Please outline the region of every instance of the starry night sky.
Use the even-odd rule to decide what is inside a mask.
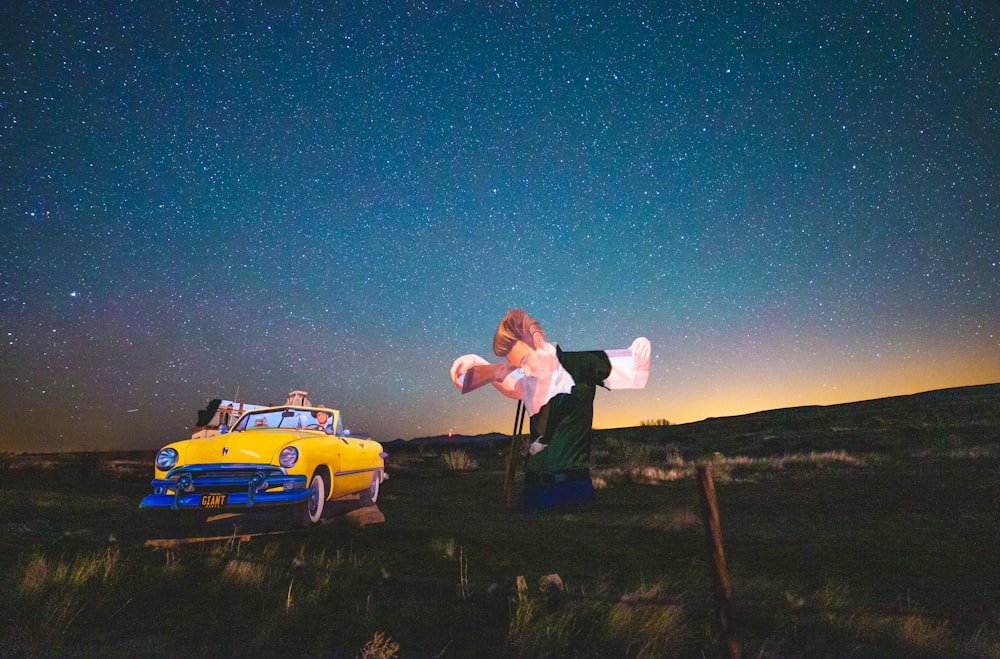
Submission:
[[[492,360],[491,334],[506,308],[525,307],[566,350],[624,348],[642,334],[653,342],[652,374],[646,390],[597,393],[595,426],[616,428],[664,418],[674,423],[790,406],[836,403],[1000,380],[1000,9],[995,2],[780,3],[776,2],[420,2],[155,2],[3,3],[0,40],[0,451],[150,449],[186,436],[208,398],[279,404],[290,389],[307,389],[313,402],[342,408],[349,426],[382,439],[512,430],[515,404],[489,389],[461,396],[447,376],[453,358],[472,351]]]

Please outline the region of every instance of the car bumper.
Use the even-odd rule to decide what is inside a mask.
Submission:
[[[257,506],[291,505],[306,500],[309,495],[308,489],[255,493],[252,497],[246,493],[225,493],[225,503],[216,504],[218,493],[183,493],[179,496],[172,494],[150,494],[143,498],[140,504],[140,508],[153,508],[158,507],[175,509],[213,509],[247,508]]]
[[[144,497],[140,503],[140,508],[203,509],[234,509],[264,506],[292,505],[306,500],[309,496],[306,475],[290,475],[273,467],[246,465],[226,467],[215,464],[201,467],[187,467],[169,472],[166,479],[154,479],[151,483],[154,492]]]

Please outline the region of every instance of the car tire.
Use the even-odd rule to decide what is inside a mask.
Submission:
[[[371,506],[376,504],[378,498],[382,476],[381,470],[376,470],[372,476],[372,480],[368,488],[360,493],[360,501],[366,506]]]
[[[309,490],[309,497],[297,506],[295,518],[299,526],[311,526],[317,524],[322,518],[326,501],[326,485],[324,480],[320,474],[317,473],[313,475]]]

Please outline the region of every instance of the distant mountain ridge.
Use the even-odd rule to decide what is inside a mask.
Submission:
[[[380,442],[385,446],[390,448],[422,445],[427,446],[461,446],[471,444],[479,445],[500,440],[509,439],[511,435],[497,432],[472,435],[468,435],[453,433],[448,434],[415,438],[408,440],[398,438],[388,442]]]
[[[911,441],[916,445],[927,443],[944,429],[949,429],[951,438],[971,428],[992,428],[1000,430],[1000,383],[942,389],[848,403],[782,408],[725,417],[713,417],[694,422],[665,426],[640,426],[595,430],[597,439],[615,436],[630,440],[672,442],[698,451],[716,450],[771,453],[789,450],[829,450],[833,448],[863,448],[879,442],[888,443],[897,448]],[[509,433],[495,432],[477,435],[449,434],[383,442],[389,448],[407,446],[477,446],[508,439]]]
[[[815,405],[776,409],[726,417],[711,417],[704,420],[681,425],[691,427],[737,423],[746,430],[758,425],[789,424],[806,424],[841,420],[847,425],[864,425],[878,415],[889,415],[882,420],[910,423],[933,412],[936,422],[959,415],[966,422],[983,421],[993,423],[1000,417],[1000,383],[943,389],[911,394],[829,405]],[[933,420],[925,417],[924,422]]]
[[[691,455],[718,452],[726,454],[772,455],[790,452],[838,450],[888,452],[906,452],[945,449],[949,447],[990,446],[1000,444],[1000,383],[935,390],[914,394],[823,406],[819,405],[778,409],[669,426],[645,426],[596,431],[597,437],[614,436],[631,441],[651,441],[672,443]]]

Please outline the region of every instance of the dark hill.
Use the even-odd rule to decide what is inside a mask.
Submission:
[[[382,442],[383,446],[392,449],[439,447],[445,448],[452,447],[473,448],[480,447],[492,447],[496,442],[508,439],[511,436],[501,433],[490,433],[475,435],[454,434],[450,434],[415,438],[410,440],[396,439],[390,442]]]
[[[706,419],[698,422],[668,426],[645,426],[597,431],[597,438],[619,437],[630,440],[675,444],[682,453],[689,456],[717,452],[726,454],[767,455],[807,451],[847,450],[853,452],[909,452],[958,449],[997,444],[1000,440],[1000,383],[930,391],[917,394],[826,406],[810,406],[772,410],[737,416]]]

